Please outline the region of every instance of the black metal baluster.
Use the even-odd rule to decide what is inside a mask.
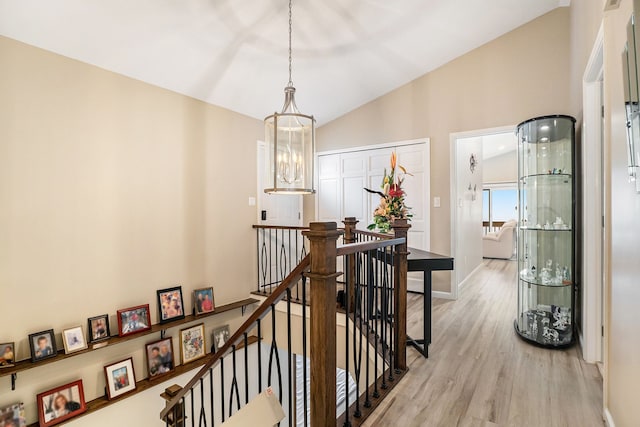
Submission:
[[[348,282],[344,288],[344,293],[345,297],[344,301],[345,313],[346,313],[345,318],[345,372],[346,383],[345,392],[345,419],[344,426],[347,427],[351,425],[350,421],[349,406],[349,378],[350,374],[349,367],[349,313],[351,304],[350,303],[350,294],[349,290],[350,286],[349,287]],[[346,264],[348,265],[349,260],[347,255]],[[348,266],[345,270],[349,271]]]
[[[365,370],[365,399],[363,404],[366,409],[371,407],[369,388],[370,378],[370,345],[369,340],[371,336],[371,323],[372,319],[371,312],[373,303],[372,299],[371,284],[373,279],[372,275],[373,265],[367,267],[365,275],[366,279],[364,288],[365,294],[365,303],[368,305],[364,308],[366,316],[366,336],[364,330],[361,330],[361,334],[363,334],[366,339]]]
[[[268,379],[268,386],[273,386],[272,379],[272,373],[274,358],[275,360],[278,377],[279,395],[279,401],[281,405],[282,403],[283,394],[282,387],[282,375],[279,354],[277,347],[276,338],[276,315],[275,306],[273,303],[271,306],[272,328],[272,340],[270,352],[269,356]]]
[[[194,397],[194,393],[193,389],[190,390],[191,402],[191,406],[190,404],[191,410],[191,426],[194,427],[195,425],[195,416]]]
[[[287,339],[288,361],[288,405],[289,425],[292,425],[293,419],[293,392],[292,371],[293,355],[292,346],[292,342],[291,335],[292,337],[291,318],[291,289],[287,287],[286,291],[286,295],[287,299],[286,303],[287,309]]]
[[[379,286],[379,277],[380,271],[379,264],[379,260],[374,264],[375,270],[374,280],[371,285],[373,296],[373,303],[374,301],[372,320],[373,327],[374,347],[376,349],[376,353],[374,356],[374,376],[375,374],[373,397],[378,399],[379,395],[377,371],[378,373],[378,361],[379,357],[378,353],[379,343],[381,339],[380,336],[380,331],[377,314],[379,305],[379,294],[378,290]]]
[[[210,403],[211,419],[211,423],[213,427],[215,424],[215,420],[214,401],[214,397],[213,376],[213,368],[209,368],[209,374],[210,396]]]
[[[238,384],[237,379],[237,374],[236,351],[236,346],[235,343],[232,347],[232,373],[233,373],[230,391],[229,404],[229,417],[233,416],[233,406],[234,394],[236,399],[236,411],[240,410],[240,400]]]
[[[244,368],[245,390],[245,404],[248,404],[249,400],[249,383],[248,360],[248,344],[249,346],[248,339],[248,334],[246,331],[243,336],[244,336]]]
[[[268,262],[269,278],[269,294],[273,293],[272,292],[273,277],[272,276],[273,272],[272,263],[273,258],[272,251],[273,241],[272,237],[273,231],[272,229],[269,229],[269,258]],[[277,232],[276,234],[276,241],[277,239]],[[277,259],[277,254],[276,257]]]
[[[262,269],[261,271],[262,275],[262,283],[260,289],[257,291],[265,291],[267,284],[267,277],[269,265],[269,260],[267,252],[265,229],[262,229],[262,245],[261,249],[262,259],[261,257]]]
[[[382,330],[381,338],[382,338],[381,346],[382,350],[383,366],[382,365],[383,371],[381,389],[387,389],[386,378],[384,371],[386,367],[386,356],[388,348],[388,321],[387,317],[388,311],[388,292],[387,273],[388,269],[385,256],[381,258],[384,260],[383,269],[383,275],[381,295],[381,309],[380,326]]]
[[[221,412],[222,422],[226,421],[225,420],[225,406],[224,401],[225,397],[224,386],[224,358],[220,358],[220,370],[221,392]]]
[[[304,427],[308,427],[308,416],[309,410],[308,406],[307,373],[307,330],[306,323],[307,325],[306,312],[307,307],[306,290],[306,277],[303,275],[302,282],[302,346],[303,380],[303,395],[304,423]]]
[[[258,392],[259,394],[262,390],[262,369],[261,346],[261,336],[262,338],[261,329],[261,319],[257,319],[256,324],[257,322],[257,330],[258,340],[257,344],[258,364]]]
[[[204,406],[204,387],[203,378],[200,378],[199,384],[200,388],[200,397],[201,401],[200,403],[201,409],[200,407],[199,423],[198,421],[199,427],[207,427],[206,414]]]
[[[384,250],[386,256],[390,257],[389,263],[390,269],[389,285],[390,283],[389,296],[389,308],[390,312],[388,320],[390,325],[390,349],[389,353],[390,361],[389,377],[388,378],[390,382],[394,381],[394,367],[395,335],[395,315],[394,317],[395,309],[395,296],[394,291],[395,287],[394,276],[394,266],[393,247],[389,247],[389,250]]]

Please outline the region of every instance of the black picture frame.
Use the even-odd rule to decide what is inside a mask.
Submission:
[[[146,344],[145,349],[145,355],[147,363],[147,377],[152,380],[166,375],[175,369],[175,360],[172,337],[168,337]]]
[[[87,337],[89,343],[94,343],[103,341],[108,340],[111,336],[109,321],[109,314],[102,314],[104,315],[95,316],[87,319]]]
[[[165,323],[185,318],[185,313],[183,295],[181,286],[173,286],[175,287],[157,290],[157,296],[159,315],[159,323]]]
[[[31,357],[31,361],[35,363],[36,362],[53,357],[57,356],[57,349],[55,340],[54,329],[48,329],[40,332],[29,334],[29,341]]]

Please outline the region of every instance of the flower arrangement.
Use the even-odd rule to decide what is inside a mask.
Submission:
[[[381,197],[379,206],[374,210],[374,223],[367,227],[370,231],[376,228],[381,232],[389,232],[393,220],[398,219],[405,219],[409,220],[412,216],[409,212],[410,208],[405,205],[405,193],[402,187],[403,182],[406,175],[410,175],[405,168],[397,164],[397,157],[395,151],[391,155],[389,174],[385,168],[384,175],[381,186],[382,191],[377,191],[364,188],[367,192],[380,195]],[[396,173],[396,167],[400,169],[401,173]]]

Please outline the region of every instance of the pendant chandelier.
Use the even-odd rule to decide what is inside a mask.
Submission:
[[[268,193],[299,194],[310,194],[315,193],[313,182],[313,173],[315,138],[315,120],[313,116],[300,113],[295,102],[295,89],[292,82],[292,49],[291,44],[292,36],[292,2],[289,0],[289,47],[288,51],[289,69],[289,81],[284,90],[285,94],[285,99],[282,111],[264,118],[268,165],[267,170],[268,175],[267,179],[268,187],[264,191]]]

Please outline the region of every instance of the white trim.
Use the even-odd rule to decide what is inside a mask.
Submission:
[[[613,418],[608,408],[604,408],[604,420],[607,427],[615,427],[615,422],[614,424]]]
[[[450,215],[451,233],[450,238],[451,256],[455,259],[457,255],[456,239],[457,227],[457,201],[458,197],[457,190],[457,161],[457,140],[462,138],[479,137],[503,133],[515,132],[515,126],[504,126],[500,127],[490,128],[485,129],[470,131],[451,133],[450,136]],[[451,282],[450,286],[453,299],[457,299],[459,286],[458,274],[455,268],[451,275]]]
[[[467,283],[473,279],[474,279],[474,275],[482,268],[485,266],[483,261],[482,263],[477,266],[474,269],[470,274],[459,283],[458,288],[459,290],[463,288]]]
[[[432,298],[438,298],[452,300],[456,300],[451,292],[437,291],[432,291]]]
[[[583,109],[584,113],[582,139],[582,176],[583,208],[582,215],[583,227],[582,294],[582,311],[583,315],[579,336],[584,360],[590,363],[603,361],[602,346],[603,339],[601,330],[604,324],[604,316],[602,308],[603,283],[602,279],[603,275],[602,261],[603,257],[601,241],[603,236],[602,221],[603,213],[602,208],[603,188],[601,164],[602,128],[601,105],[603,105],[602,92],[603,60],[603,27],[601,26],[595,41],[583,78]]]
[[[348,148],[344,148],[324,151],[316,152],[316,157],[321,155],[340,154],[352,152],[363,151],[374,149],[392,148],[401,146],[421,144],[422,143],[429,143],[430,139],[426,137],[417,139],[392,142],[362,146]]]

